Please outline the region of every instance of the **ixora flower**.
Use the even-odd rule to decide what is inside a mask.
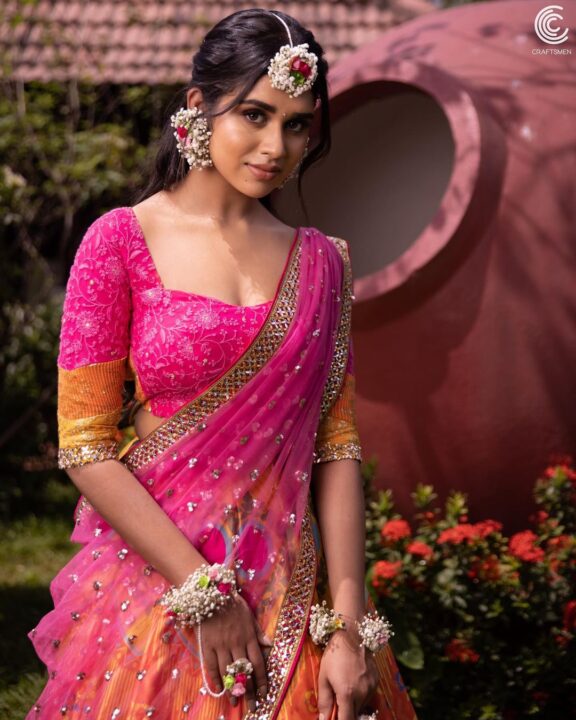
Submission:
[[[479,537],[483,538],[493,533],[501,532],[502,528],[502,523],[498,521],[490,519],[485,519],[487,520],[477,522],[474,526],[475,531]]]
[[[509,550],[512,555],[526,562],[537,562],[542,561],[545,555],[543,550],[535,544],[538,538],[532,530],[527,530],[515,534],[510,538],[509,545]]]
[[[478,538],[478,534],[472,524],[464,523],[466,524],[458,524],[452,527],[446,529],[441,532],[437,540],[438,544],[450,543],[455,544],[460,544],[466,541],[470,542],[475,540]]]
[[[407,546],[407,551],[413,555],[417,555],[422,557],[427,558],[433,555],[433,549],[427,544],[423,542],[415,540]]]
[[[467,573],[468,577],[474,580],[477,579],[488,581],[496,581],[501,578],[502,572],[499,560],[497,556],[493,554],[484,559],[479,559],[474,562]]]
[[[571,600],[566,603],[564,610],[563,617],[563,621],[564,629],[569,632],[574,633],[576,630],[576,600]]]
[[[381,529],[381,536],[383,540],[395,541],[407,537],[411,536],[411,528],[407,521],[402,519],[393,519],[386,522]]]
[[[454,662],[471,663],[476,663],[480,658],[479,654],[470,647],[464,639],[460,638],[453,638],[448,644],[445,649],[445,653],[449,660]]]
[[[400,572],[402,565],[402,561],[393,562],[382,560],[376,562],[373,567],[372,576],[372,586],[379,589],[383,583],[388,580],[393,580]]]

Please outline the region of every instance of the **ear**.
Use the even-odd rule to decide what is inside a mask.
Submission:
[[[187,104],[187,108],[190,108],[200,106],[203,100],[202,92],[198,87],[193,87],[188,90],[186,94]]]

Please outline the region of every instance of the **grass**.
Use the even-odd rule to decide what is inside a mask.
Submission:
[[[52,517],[26,516],[7,523],[0,523],[0,631],[2,639],[0,646],[0,719],[5,720],[22,720],[30,709],[45,685],[46,679],[45,667],[37,657],[34,649],[27,635],[46,613],[54,608],[49,589],[50,581],[78,550],[80,546],[69,541],[73,526],[72,512],[75,492],[72,487],[64,514]]]

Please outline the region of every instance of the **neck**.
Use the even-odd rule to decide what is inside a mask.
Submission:
[[[246,195],[230,185],[214,168],[208,168],[201,171],[194,169],[190,170],[183,181],[174,189],[167,193],[168,199],[186,216],[207,218],[222,227],[229,227],[241,225],[248,225],[267,214],[266,210],[257,199]]]

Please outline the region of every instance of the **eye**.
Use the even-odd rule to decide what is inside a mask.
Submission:
[[[295,131],[299,133],[304,131],[309,127],[310,123],[308,121],[300,120],[296,120],[298,119],[289,121],[289,124],[294,124],[294,123],[298,126],[300,126]]]
[[[288,121],[287,125],[289,125],[294,132],[299,133],[304,132],[309,127],[310,123],[309,121],[297,119]],[[252,110],[247,110],[242,113],[251,124],[262,124],[252,118],[266,117],[265,113],[258,109],[250,109]]]
[[[259,117],[260,116],[264,116],[264,113],[260,110],[253,109],[243,112],[244,116],[249,119],[249,116],[253,116],[255,115]],[[252,120],[250,120],[250,122],[255,122]]]

